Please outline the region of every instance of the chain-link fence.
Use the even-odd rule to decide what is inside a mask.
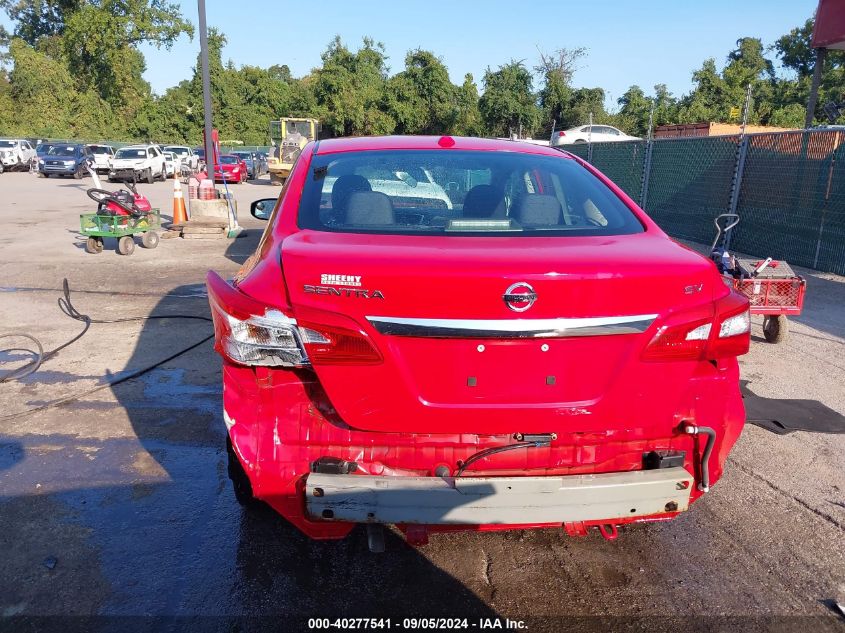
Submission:
[[[820,130],[734,136],[662,139],[650,142],[601,143],[566,146],[568,151],[590,161],[642,206],[667,233],[678,238],[707,243],[714,237],[713,219],[721,213],[736,212],[742,217],[730,245],[738,251],[761,257],[769,256],[820,270],[845,274],[845,132]]]

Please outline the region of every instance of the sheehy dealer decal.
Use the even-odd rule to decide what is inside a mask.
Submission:
[[[307,284],[303,285],[303,289],[306,294],[313,294],[346,297],[354,297],[368,299],[384,299],[383,293],[379,290],[371,290],[362,288],[362,276],[356,275],[334,274],[327,274],[325,273],[320,276],[320,285],[311,285]]]

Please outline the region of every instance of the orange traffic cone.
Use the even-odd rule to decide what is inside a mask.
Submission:
[[[180,180],[179,179],[178,169],[174,175],[173,209],[173,214],[172,225],[179,225],[185,223],[188,219],[186,207]]]

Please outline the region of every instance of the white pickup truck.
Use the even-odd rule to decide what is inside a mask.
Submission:
[[[0,139],[0,171],[4,170],[21,169],[28,169],[36,159],[36,151],[26,139]]]
[[[112,160],[108,176],[109,181],[118,180],[145,180],[151,184],[157,179],[166,180],[165,157],[160,149],[153,145],[134,145],[121,148],[117,150]]]

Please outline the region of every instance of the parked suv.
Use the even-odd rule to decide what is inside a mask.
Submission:
[[[164,147],[164,152],[171,152],[180,160],[181,164],[189,167],[192,172],[198,171],[199,167],[199,156],[196,155],[190,147],[184,146],[174,146],[173,145]]]
[[[24,139],[0,139],[0,164],[5,170],[22,169],[29,169],[36,159],[36,152],[28,140]]]
[[[97,173],[108,173],[111,168],[111,163],[115,154],[114,150],[111,146],[103,144],[90,144],[85,146],[93,159],[94,163],[94,167]]]
[[[323,140],[304,147],[280,197],[252,203],[253,216],[270,220],[259,247],[230,283],[211,271],[207,283],[217,351],[223,356],[223,417],[228,429],[229,474],[241,504],[263,500],[313,539],[342,538],[358,523],[366,523],[377,546],[379,524],[397,524],[415,544],[435,530],[564,527],[569,534],[583,534],[593,525],[611,539],[621,524],[672,519],[715,484],[745,421],[737,357],[749,351],[749,301],[726,286],[711,260],[673,241],[620,189],[586,162],[552,148],[503,141],[444,137],[374,137]],[[415,174],[428,171],[442,189],[450,183],[472,183],[450,208],[438,197],[407,195],[414,182],[401,189],[381,188],[382,173]]]
[[[71,176],[78,179],[88,175],[88,165],[93,165],[94,160],[87,146],[79,144],[53,144],[45,156],[38,159],[38,170],[40,175],[47,177],[52,175],[65,176]]]
[[[153,183],[157,179],[166,180],[165,159],[160,149],[154,145],[134,145],[118,149],[114,156],[108,176],[109,180],[145,180],[149,183]]]

